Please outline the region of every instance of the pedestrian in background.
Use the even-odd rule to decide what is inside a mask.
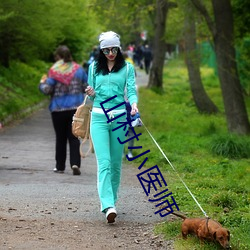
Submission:
[[[81,159],[79,151],[80,141],[72,133],[72,118],[77,108],[84,101],[84,92],[87,81],[87,74],[80,65],[73,61],[70,50],[67,46],[59,46],[56,50],[54,56],[56,61],[49,71],[48,76],[42,78],[39,87],[40,91],[46,95],[50,95],[51,97],[49,108],[56,137],[55,155],[56,165],[53,171],[56,173],[64,173],[66,166],[67,142],[69,142],[69,149],[70,165],[73,171],[73,175],[80,175],[81,173],[80,169],[81,163]]]
[[[134,54],[135,60],[134,60],[137,66],[141,69],[143,69],[143,61],[142,63],[143,55],[143,47],[140,43],[139,45],[135,47]]]
[[[89,85],[85,92],[90,96],[93,101],[93,107],[91,117],[91,123],[90,130],[96,156],[98,169],[97,178],[97,185],[101,206],[101,210],[106,216],[108,223],[113,223],[117,215],[116,204],[118,197],[118,190],[120,185],[121,173],[122,157],[124,145],[119,143],[118,138],[122,141],[126,140],[125,131],[121,128],[114,131],[111,130],[119,126],[118,122],[126,122],[126,115],[120,117],[107,124],[107,118],[101,107],[100,103],[104,102],[108,99],[116,95],[117,97],[103,104],[105,109],[109,109],[124,102],[124,92],[126,87],[127,96],[128,100],[131,105],[131,115],[138,113],[137,102],[137,98],[135,84],[135,71],[133,65],[125,62],[124,58],[121,52],[120,41],[120,36],[113,31],[103,32],[99,37],[100,47],[100,51],[98,59],[89,66],[88,81]],[[116,117],[125,112],[126,112],[125,104],[116,108],[108,113],[112,117]]]
[[[92,51],[91,51],[88,59],[87,62],[84,62],[83,67],[88,72],[89,65],[94,61],[97,59],[99,53],[99,49],[98,46],[94,46],[92,49]]]
[[[149,74],[149,70],[151,65],[151,62],[153,58],[152,52],[148,45],[146,43],[143,54],[144,60],[144,65],[146,74]]]

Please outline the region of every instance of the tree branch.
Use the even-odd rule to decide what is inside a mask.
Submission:
[[[199,0],[191,0],[192,3],[197,10],[202,14],[205,19],[209,29],[211,32],[213,37],[215,37],[216,33],[216,27],[206,8],[203,3]]]
[[[177,3],[173,2],[169,2],[167,3],[168,5],[169,10],[171,8],[177,8],[178,7]]]

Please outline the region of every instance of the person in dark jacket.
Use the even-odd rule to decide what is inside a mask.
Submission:
[[[152,52],[148,45],[146,43],[145,48],[143,53],[144,61],[144,65],[146,74],[150,73],[149,72],[150,67],[153,56],[152,57]]]

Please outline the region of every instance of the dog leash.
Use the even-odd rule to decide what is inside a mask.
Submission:
[[[203,209],[195,197],[192,193],[191,191],[185,183],[178,173],[176,169],[165,154],[159,145],[154,138],[145,125],[142,121],[141,118],[139,118],[141,122],[152,139],[154,143],[155,143],[158,148],[169,164],[175,172],[185,187],[189,193],[200,209],[204,215],[205,217],[209,218],[209,217]]]

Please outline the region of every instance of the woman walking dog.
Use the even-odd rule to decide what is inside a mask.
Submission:
[[[132,64],[126,63],[121,52],[120,41],[120,36],[114,32],[110,31],[100,34],[99,38],[100,46],[100,52],[97,60],[92,63],[89,68],[88,81],[89,86],[86,88],[86,92],[93,101],[93,107],[91,117],[90,131],[93,142],[97,163],[98,170],[97,177],[97,185],[101,206],[101,210],[106,216],[108,223],[113,223],[117,215],[115,204],[118,198],[118,191],[120,184],[122,159],[124,144],[120,144],[117,138],[119,137],[122,142],[126,139],[125,132],[122,128],[112,131],[114,128],[118,127],[117,122],[126,122],[126,115],[119,117],[113,122],[107,123],[107,118],[101,106],[101,103],[116,95],[117,97],[103,104],[105,109],[109,109],[124,102],[124,92],[126,88],[127,97],[132,107],[131,115],[138,113],[137,102],[137,97],[135,85],[135,71]],[[125,103],[123,107],[120,106],[110,112],[115,118],[126,111]]]

